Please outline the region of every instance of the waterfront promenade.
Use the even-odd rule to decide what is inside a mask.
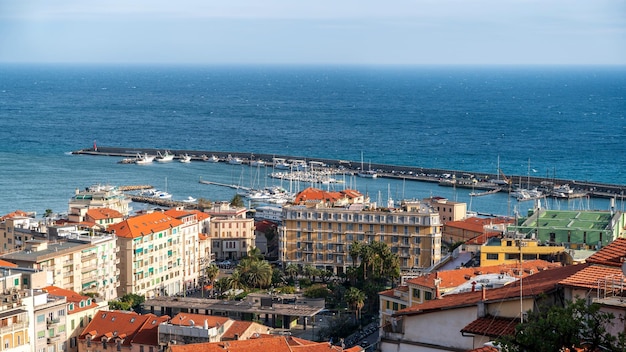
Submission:
[[[414,166],[368,163],[368,167],[377,172],[379,177],[413,181],[440,183],[443,174],[458,179],[462,179],[468,175],[472,175],[480,181],[475,185],[456,183],[455,187],[471,188],[488,191],[500,187],[502,191],[508,191],[508,186],[497,185],[488,181],[498,179],[499,175],[495,173],[478,172],[470,170],[460,170],[429,168]],[[331,168],[335,168],[349,174],[354,174],[360,171],[361,161],[355,161],[272,154],[214,151],[184,150],[168,150],[173,154],[178,155],[189,154],[193,161],[204,161],[206,157],[214,155],[222,161],[226,160],[228,156],[240,158],[243,164],[248,164],[254,160],[264,160],[270,167],[274,158],[312,161],[323,163]],[[511,180],[522,180],[523,186],[540,187],[547,184],[558,185],[568,184],[571,188],[597,198],[615,198],[622,200],[626,194],[626,185],[610,184],[589,181],[571,180],[521,175],[506,175]],[[71,152],[75,154],[80,154],[119,157],[124,158],[133,158],[140,154],[157,155],[157,150],[164,153],[165,149],[146,148],[132,148],[97,146],[97,148],[88,148]]]

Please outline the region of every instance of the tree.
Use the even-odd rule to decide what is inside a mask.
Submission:
[[[355,317],[357,321],[360,321],[361,313],[361,309],[363,308],[366,296],[362,291],[355,287],[351,287],[345,294],[345,299],[348,304],[354,309],[355,313]]]
[[[52,209],[45,209],[44,215],[43,216],[44,218],[48,218],[52,217],[53,213]]]
[[[607,331],[607,327],[613,325],[614,315],[611,313],[600,311],[601,306],[597,303],[588,304],[584,299],[579,299],[573,302],[568,301],[564,307],[553,305],[549,307],[541,307],[534,311],[529,311],[526,321],[518,325],[513,336],[503,336],[495,341],[505,350],[522,352],[529,351],[537,352],[560,351],[566,348],[575,348],[585,351],[625,351],[626,341],[622,332],[619,336],[612,335]]]
[[[238,208],[244,207],[245,206],[244,203],[243,198],[241,195],[237,194],[235,194],[231,200],[230,203],[231,206]]]
[[[264,258],[264,257],[261,251],[258,247],[253,247],[248,251],[247,256],[247,258],[251,258],[253,260],[263,260]]]
[[[204,274],[208,282],[211,283],[215,280],[219,273],[219,268],[214,264],[210,264],[209,266],[205,267],[204,272]]]
[[[324,298],[328,297],[331,293],[331,292],[326,285],[320,284],[315,284],[317,285],[312,285],[312,286],[305,289],[303,295],[308,298]]]
[[[289,276],[292,280],[295,279],[295,278],[299,272],[299,269],[297,265],[289,263],[285,268],[285,274]]]
[[[133,310],[137,312],[141,312],[141,305],[145,301],[145,297],[135,294],[127,294],[118,298],[118,300],[109,302],[109,309],[126,310]]]

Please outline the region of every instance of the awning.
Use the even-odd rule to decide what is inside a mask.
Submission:
[[[204,288],[204,290],[209,290],[213,289],[213,285],[205,285]]]

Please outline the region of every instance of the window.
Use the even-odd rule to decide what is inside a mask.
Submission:
[[[398,309],[398,303],[394,302],[393,304],[393,308],[391,308],[395,311],[399,310]]]
[[[40,323],[45,322],[45,315],[41,314],[43,315],[38,315],[37,318],[37,322]]]
[[[432,300],[432,292],[428,291],[426,291],[425,294],[425,300]]]
[[[413,299],[414,298],[420,299],[421,297],[421,290],[415,289],[413,289],[412,292]]]
[[[499,256],[499,254],[497,253],[487,253],[486,255],[486,259],[489,260],[498,260]]]

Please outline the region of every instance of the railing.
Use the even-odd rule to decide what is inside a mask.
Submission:
[[[10,333],[16,331],[27,329],[28,329],[29,325],[28,322],[20,321],[22,322],[17,322],[10,324],[12,325],[4,326],[0,327],[0,334]]]

